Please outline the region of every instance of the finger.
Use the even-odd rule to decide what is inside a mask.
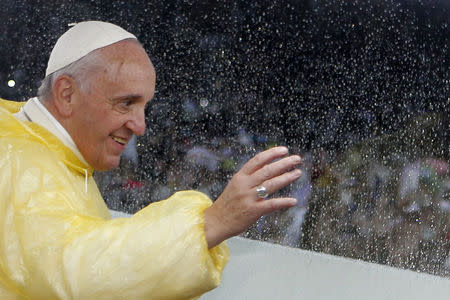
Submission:
[[[281,209],[288,208],[295,206],[297,203],[297,199],[295,198],[274,198],[263,201],[260,201],[258,204],[259,211],[261,215],[264,215]]]
[[[261,152],[256,155],[251,159],[242,167],[241,171],[244,173],[249,175],[253,173],[268,163],[274,160],[287,154],[289,150],[285,147],[281,146],[279,147],[275,147],[265,151]]]
[[[258,170],[251,176],[250,183],[255,186],[260,184],[273,178],[283,173],[299,164],[301,160],[300,156],[296,155],[292,155],[271,163],[264,166]]]
[[[297,169],[284,173],[269,180],[265,181],[262,185],[266,188],[268,193],[272,194],[276,192],[280,189],[288,185],[299,178],[301,176],[302,172],[301,170]]]

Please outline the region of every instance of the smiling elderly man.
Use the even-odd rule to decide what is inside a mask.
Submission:
[[[194,191],[178,192],[168,199],[149,205],[131,217],[111,220],[108,210],[92,177],[93,170],[107,170],[118,166],[121,154],[132,137],[143,134],[145,129],[145,107],[155,92],[155,70],[145,51],[134,36],[116,25],[95,21],[90,21],[77,24],[60,37],[51,53],[45,78],[39,91],[39,96],[23,103],[0,100],[0,220],[2,224],[0,235],[0,299],[188,299],[197,297],[218,285],[229,254],[224,240],[244,231],[263,214],[295,205],[296,200],[291,198],[267,199],[268,194],[276,191],[298,178],[301,172],[292,168],[300,162],[300,156],[286,156],[288,150],[283,147],[277,147],[256,155],[235,175],[214,204],[204,194]]]

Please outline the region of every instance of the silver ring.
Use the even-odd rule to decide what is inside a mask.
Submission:
[[[256,192],[258,197],[261,198],[267,198],[269,195],[266,188],[264,186],[260,186],[256,188]]]

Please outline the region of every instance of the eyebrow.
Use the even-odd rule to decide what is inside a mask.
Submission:
[[[132,94],[130,95],[126,95],[113,98],[111,98],[111,101],[114,102],[118,102],[124,100],[137,100],[141,98],[141,96],[136,94]]]

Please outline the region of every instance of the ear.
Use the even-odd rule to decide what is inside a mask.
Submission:
[[[53,102],[59,114],[64,117],[69,117],[72,115],[73,111],[75,94],[78,88],[75,79],[67,75],[61,75],[54,81],[53,86]]]

